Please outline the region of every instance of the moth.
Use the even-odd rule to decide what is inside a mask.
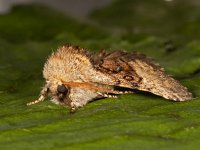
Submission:
[[[117,95],[129,93],[134,93],[134,90],[139,90],[149,92],[167,99],[175,101],[185,101],[193,98],[192,94],[182,85],[176,80],[169,75],[165,73],[164,69],[157,64],[156,64],[149,58],[144,55],[135,52],[129,53],[125,51],[116,51],[110,52],[102,51],[98,53],[90,53],[83,48],[66,44],[65,46],[59,47],[57,51],[51,54],[44,66],[43,73],[46,83],[43,88],[38,99],[26,104],[31,105],[43,101],[48,96],[50,96],[53,102],[70,108],[73,111],[80,107],[82,107],[92,100],[109,97],[116,97]]]

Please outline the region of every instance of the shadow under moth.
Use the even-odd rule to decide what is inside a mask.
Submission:
[[[121,94],[132,93],[136,90],[146,91],[173,101],[184,101],[192,99],[193,97],[191,93],[175,79],[165,73],[164,69],[157,64],[153,63],[151,59],[142,54],[136,53],[129,53],[125,51],[119,51],[107,52],[103,51],[98,53],[90,53],[84,49],[76,46],[66,45],[61,47],[49,57],[44,66],[43,73],[46,83],[42,90],[38,99],[26,104],[28,105],[32,105],[44,100],[48,96],[50,96],[53,102],[68,107],[73,111],[80,107],[82,107],[92,100],[108,97],[116,97]]]

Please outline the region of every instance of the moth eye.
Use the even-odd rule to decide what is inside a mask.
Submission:
[[[68,90],[64,84],[60,85],[58,85],[57,89],[58,93],[67,94],[68,92]]]

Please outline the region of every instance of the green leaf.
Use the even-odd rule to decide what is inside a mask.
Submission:
[[[22,149],[105,149],[113,150],[128,149],[189,149],[187,150],[196,149],[200,146],[200,97],[200,54],[200,44],[199,39],[200,16],[198,8],[189,1],[173,1],[169,3],[158,0],[146,1],[116,0],[109,6],[93,13],[93,19],[106,26],[97,27],[90,24],[84,24],[56,12],[45,7],[35,5],[27,6],[16,6],[11,13],[0,16],[0,118],[0,149],[7,149],[11,150]],[[40,89],[44,83],[42,76],[42,67],[48,56],[51,52],[64,43],[72,43],[91,50],[92,51],[103,49],[125,49],[128,51],[137,51],[144,53],[153,58],[163,66],[169,74],[180,80],[196,97],[194,100],[185,102],[176,102],[168,101],[160,97],[147,93],[140,93],[123,95],[116,99],[109,98],[100,100],[90,103],[76,112],[77,113],[70,114],[68,109],[56,105],[47,100],[39,104],[27,107],[26,103],[38,97]]]

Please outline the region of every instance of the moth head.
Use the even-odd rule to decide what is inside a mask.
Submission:
[[[100,96],[99,95],[95,90],[94,90],[90,88],[84,83],[71,82],[63,83],[59,81],[60,82],[49,82],[49,80],[43,88],[38,99],[34,101],[27,104],[28,105],[36,104],[37,103],[43,101],[48,95],[50,98],[50,100],[56,104],[62,105],[67,107],[74,108],[82,107],[83,106],[90,101]]]
[[[70,90],[71,90],[70,86],[64,84],[60,81],[57,81],[53,80],[52,82],[48,81],[41,92],[41,95],[45,95],[43,96],[46,97],[48,96],[53,103],[54,101],[54,103],[66,106],[70,106],[71,101],[69,97],[70,95]]]
[[[51,89],[50,89],[48,94],[51,98],[51,99],[54,103],[59,104],[66,106],[70,105],[71,100],[69,99],[70,91],[70,87],[67,86],[63,84],[57,84],[59,85],[55,85],[57,86],[55,87]]]
[[[27,105],[32,105],[40,102],[44,100],[45,100],[46,97],[50,97],[50,100],[57,104],[66,105],[66,106],[69,105],[70,99],[69,100],[70,87],[67,86],[61,83],[57,83],[48,81],[47,82],[41,91],[40,94],[39,98],[31,102],[27,103]]]

